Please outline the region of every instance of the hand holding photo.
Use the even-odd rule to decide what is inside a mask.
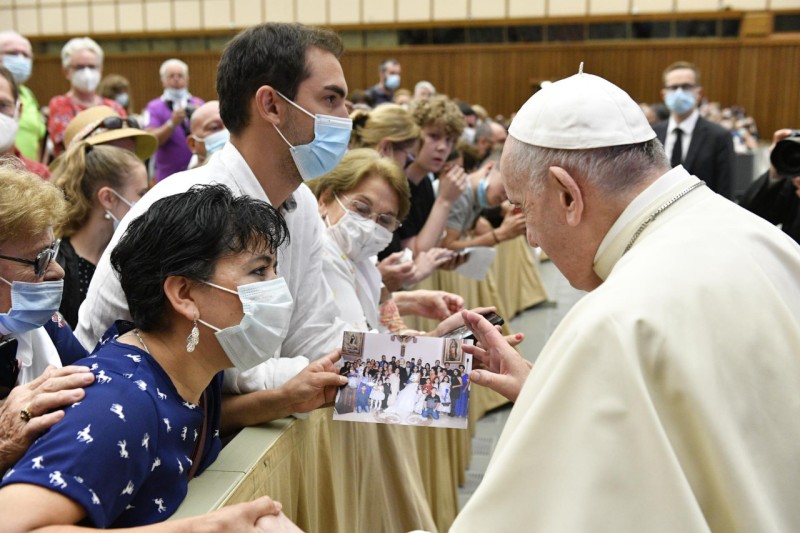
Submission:
[[[470,388],[469,377],[472,367],[472,356],[461,349],[464,344],[472,344],[471,340],[452,338],[425,337],[345,331],[343,336],[341,373],[349,379],[347,385],[341,387],[335,402],[333,420],[456,428],[466,429]]]

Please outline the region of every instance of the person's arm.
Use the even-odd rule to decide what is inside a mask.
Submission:
[[[246,426],[257,425],[288,416],[294,413],[305,413],[333,401],[339,386],[347,384],[347,378],[339,374],[335,364],[341,357],[338,350],[310,363],[296,376],[278,388],[266,390],[260,390],[243,394],[223,396],[220,434],[226,435]]]
[[[27,384],[15,387],[4,401],[0,403],[0,476],[21,458],[36,438],[63,418],[65,413],[62,408],[81,400],[85,394],[84,388],[94,382],[94,376],[86,366],[69,366],[61,368],[49,367],[41,376]],[[32,416],[27,422],[20,417],[22,410],[26,410]]]
[[[403,246],[411,249],[415,256],[419,253],[438,245],[445,228],[451,207],[465,189],[467,176],[462,167],[455,166],[439,178],[440,182],[438,194],[424,225],[418,234],[402,242]]]
[[[393,298],[401,315],[413,315],[436,319],[443,320],[461,310],[464,302],[462,297],[456,294],[435,290],[415,290],[413,291],[400,291],[393,294]]]
[[[150,122],[145,130],[157,138],[158,144],[160,146],[167,142],[172,135],[176,127],[178,127],[182,124],[186,117],[186,112],[185,108],[181,108],[173,110],[169,119],[162,124],[153,124],[153,113],[150,114]]]
[[[498,228],[466,238],[460,239],[461,233],[452,227],[448,227],[446,231],[447,232],[442,242],[442,246],[453,250],[458,250],[469,247],[478,246],[484,246],[491,247],[521,235],[525,234],[525,217],[523,213],[514,213],[510,210]]]

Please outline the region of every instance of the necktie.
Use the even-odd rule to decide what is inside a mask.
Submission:
[[[681,164],[683,155],[682,142],[682,130],[679,128],[675,128],[674,132],[676,137],[671,156],[670,162],[672,167],[675,167]]]

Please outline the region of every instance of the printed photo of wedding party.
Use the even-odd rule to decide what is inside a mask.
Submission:
[[[333,420],[466,429],[470,389],[469,375],[472,365],[472,356],[461,351],[464,343],[471,344],[471,340],[356,332],[344,332],[342,351],[343,364],[339,372],[348,378],[348,384],[341,387],[335,401]]]

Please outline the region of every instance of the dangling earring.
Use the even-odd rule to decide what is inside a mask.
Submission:
[[[198,314],[195,312],[193,327],[187,339],[186,350],[190,353],[194,351],[196,347],[199,343],[199,331],[197,325]]]

